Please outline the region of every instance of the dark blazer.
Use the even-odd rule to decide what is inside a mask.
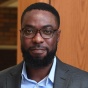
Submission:
[[[66,64],[62,62],[58,59],[57,60],[56,67],[55,76],[53,88],[88,88],[88,73],[83,71],[71,66]],[[21,88],[21,74],[23,62],[22,63],[13,67],[7,69],[0,72],[0,88]]]

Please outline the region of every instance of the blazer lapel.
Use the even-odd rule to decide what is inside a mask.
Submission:
[[[17,76],[19,75],[15,76],[17,75],[13,76],[8,76],[7,79],[7,88],[20,88],[21,76]]]
[[[52,88],[67,88],[68,84],[70,80],[70,76],[69,72],[68,74],[69,70],[64,63],[59,60],[58,58],[57,60],[56,67],[55,76],[54,83],[54,87]],[[69,76],[69,77],[68,78],[68,76]]]
[[[21,64],[18,66],[13,70],[9,73],[9,75],[6,80],[6,85],[7,83],[6,88],[21,88],[21,74],[22,68],[22,64]]]

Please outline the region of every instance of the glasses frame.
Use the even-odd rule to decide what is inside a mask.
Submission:
[[[57,29],[53,29],[52,32],[53,30],[52,35],[52,36],[48,38],[49,37],[44,38],[46,37],[43,37],[41,32],[42,28],[40,30],[36,29],[37,31],[33,37],[29,37],[25,35],[24,36],[23,30],[24,32],[25,28],[22,28],[20,31],[20,32],[22,35],[23,36],[30,39],[34,38],[38,32],[40,34],[42,38],[47,39],[52,38],[55,32],[59,30]]]

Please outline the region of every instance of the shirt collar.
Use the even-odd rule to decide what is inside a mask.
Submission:
[[[52,67],[48,76],[48,77],[51,81],[53,84],[54,82],[55,71],[56,65],[56,57],[54,57],[54,59]]]
[[[50,80],[52,83],[54,83],[54,78],[56,65],[56,57],[54,57],[53,65],[52,65],[49,75],[47,76],[47,80],[46,85],[48,81]],[[24,77],[26,77],[24,78],[28,80],[26,70],[25,63],[24,61],[22,71],[21,76],[22,74],[22,81]],[[49,80],[48,80],[48,79],[49,79]]]

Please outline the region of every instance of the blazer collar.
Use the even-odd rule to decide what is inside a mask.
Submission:
[[[18,65],[13,69],[11,70],[6,80],[8,81],[6,81],[7,83],[6,82],[7,86],[6,88],[21,88],[21,74],[23,63],[22,61],[22,63]]]
[[[67,88],[66,85],[67,87],[70,80],[70,76],[68,67],[62,62],[57,58],[56,68],[54,82],[54,88]]]

